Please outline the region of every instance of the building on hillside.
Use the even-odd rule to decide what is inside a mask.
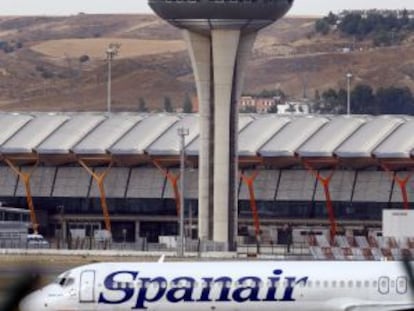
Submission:
[[[265,97],[245,96],[241,96],[240,101],[239,108],[241,112],[249,112],[262,113],[266,113],[275,108],[275,106],[279,105],[281,101],[281,97],[275,97],[269,98]]]
[[[309,100],[295,101],[283,101],[280,96],[270,97],[272,98],[264,97],[242,96],[240,100],[239,108],[241,112],[260,113],[269,113],[269,112],[281,114],[309,114],[311,109],[311,104]]]
[[[277,113],[280,114],[309,114],[311,109],[309,101],[286,101],[285,104],[281,104],[277,105],[277,109],[278,109]]]

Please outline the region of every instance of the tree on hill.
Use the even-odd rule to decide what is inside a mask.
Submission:
[[[322,93],[322,95],[319,95],[319,91],[315,92],[315,101],[313,106],[313,110],[315,113],[328,114],[341,114],[346,112],[347,93],[343,88],[338,91],[334,89],[330,88]]]
[[[252,96],[265,98],[269,98],[278,97],[285,98],[286,96],[282,90],[278,89],[274,89],[268,90],[269,89],[265,89],[260,92],[256,94],[252,94]]]
[[[330,31],[330,26],[337,25],[340,32],[346,35],[351,36],[360,40],[368,39],[373,39],[373,43],[378,46],[382,46],[398,44],[405,38],[408,32],[414,31],[414,18],[412,18],[407,10],[405,10],[400,14],[396,11],[389,11],[385,12],[375,11],[369,11],[364,13],[352,11],[343,13],[341,19],[331,12],[328,16],[321,18],[315,22],[315,30],[320,33],[326,34]]]
[[[390,87],[388,88],[381,88],[377,90],[376,98],[378,107],[381,113],[386,114],[414,114],[414,97],[409,88],[402,88]]]
[[[192,113],[193,111],[193,105],[190,96],[187,94],[186,93],[184,100],[182,109],[184,113]]]
[[[414,97],[409,88],[398,88],[396,87],[380,88],[375,93],[371,86],[364,84],[359,84],[351,91],[351,113],[356,114],[371,114],[375,115],[382,114],[407,114],[414,115]],[[321,113],[338,114],[347,112],[346,111],[347,92],[341,88],[338,92],[334,89],[328,89],[322,93],[321,101],[315,103],[315,113]]]
[[[336,24],[338,20],[338,16],[331,11],[330,11],[327,17],[324,18],[329,25],[336,25]]]
[[[339,25],[339,29],[343,32],[350,35],[358,35],[361,28],[360,24],[362,20],[361,14],[357,13],[352,13],[345,16]]]
[[[351,112],[354,114],[377,114],[378,110],[375,97],[374,92],[371,86],[363,84],[359,84],[351,91]]]
[[[165,112],[173,112],[173,108],[171,99],[169,98],[171,97],[165,96],[164,98],[163,107]]]
[[[79,62],[82,63],[88,62],[90,59],[90,57],[86,54],[83,55],[79,57]]]
[[[139,103],[138,112],[148,112],[148,110],[145,99],[142,97],[139,98]]]
[[[316,32],[321,33],[323,35],[327,35],[330,31],[330,26],[328,22],[324,19],[321,19],[317,21],[316,20],[315,27]]]

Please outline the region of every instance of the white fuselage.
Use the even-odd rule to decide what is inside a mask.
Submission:
[[[158,311],[184,310],[207,311],[265,311],[290,310],[323,311],[346,310],[352,307],[371,306],[396,306],[395,311],[400,306],[411,306],[411,295],[408,278],[401,263],[395,262],[328,262],[320,261],[304,262],[244,261],[242,262],[191,262],[163,263],[100,263],[79,267],[62,274],[56,283],[49,285],[27,297],[21,304],[21,311],[35,310],[68,311],[80,310],[87,311],[141,310]]]

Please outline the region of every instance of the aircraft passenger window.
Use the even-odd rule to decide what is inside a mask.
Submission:
[[[359,288],[361,288],[362,284],[362,282],[361,281],[357,281],[356,283],[356,287]]]
[[[373,281],[372,284],[372,285],[375,289],[378,285],[377,281]]]
[[[316,287],[319,287],[320,285],[320,281],[316,281],[315,284]]]
[[[329,287],[329,282],[328,281],[324,281],[323,284],[324,287],[327,288]]]
[[[348,281],[348,287],[351,288],[353,287],[353,281]]]
[[[340,287],[343,288],[345,287],[345,282],[344,281],[340,281]]]
[[[332,281],[332,288],[336,288],[337,284],[337,282],[336,281]]]
[[[310,287],[311,289],[312,285],[312,281],[311,280],[307,282],[309,288]]]
[[[369,281],[365,281],[364,283],[364,287],[368,288],[370,283]]]

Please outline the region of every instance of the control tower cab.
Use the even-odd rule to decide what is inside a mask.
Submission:
[[[198,228],[199,238],[224,243],[228,250],[234,250],[236,245],[238,209],[237,205],[238,167],[237,142],[238,134],[238,102],[242,92],[245,68],[255,41],[258,30],[274,22],[286,14],[293,4],[293,0],[148,0],[149,4],[155,13],[173,25],[184,30],[184,37],[189,50],[197,89],[200,115],[199,159]]]
[[[149,0],[149,4],[155,13],[172,24],[180,28],[190,29],[193,31],[200,31],[205,32],[215,28],[222,28],[233,29],[242,28],[245,30],[258,30],[272,23],[285,15],[292,5],[293,0]]]

